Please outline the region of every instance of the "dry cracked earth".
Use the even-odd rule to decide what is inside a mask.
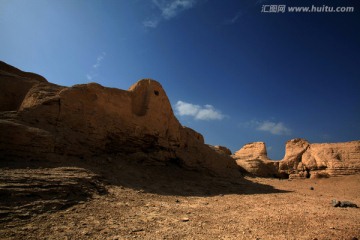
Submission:
[[[39,166],[33,163],[31,168],[18,165],[0,168],[0,239],[7,239],[174,239],[323,239],[360,239],[360,208],[336,208],[332,206],[331,200],[345,200],[360,204],[360,175],[348,176],[324,179],[284,180],[246,177],[239,179],[216,178],[202,172],[188,171],[174,164],[166,166],[156,166],[123,161],[115,166],[110,164],[111,160],[97,160],[97,164],[92,165],[72,164],[57,166]]]

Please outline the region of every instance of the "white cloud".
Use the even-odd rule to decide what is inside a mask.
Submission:
[[[168,20],[175,17],[181,12],[187,9],[189,9],[195,6],[197,0],[152,0],[152,2],[155,6],[157,9],[161,11],[161,17],[154,18],[150,20],[147,20],[143,21],[143,26],[147,28],[156,28],[162,19],[163,20]]]
[[[216,109],[211,105],[204,105],[203,107],[199,105],[195,105],[190,103],[187,103],[182,101],[178,101],[175,105],[176,114],[180,116],[190,116],[195,118],[193,119],[202,120],[222,120],[225,116],[220,111]]]
[[[204,108],[199,109],[198,113],[196,114],[195,119],[204,120],[221,120],[224,118],[224,114],[223,116],[220,111],[216,110],[212,105],[205,105]]]
[[[103,52],[97,57],[97,61],[96,62],[93,66],[94,69],[95,67],[95,69],[99,67],[104,58],[106,54],[107,53]]]
[[[255,122],[256,126],[256,129],[260,131],[266,131],[271,133],[275,135],[287,135],[291,134],[291,130],[287,127],[283,124],[285,123],[279,122],[264,121],[262,122]]]
[[[97,71],[98,73],[98,68],[100,67],[102,62],[104,59],[106,55],[105,51],[104,53],[103,51],[96,59],[96,63],[92,65],[92,69],[87,75],[86,73],[86,78],[90,81],[91,81],[98,76]]]
[[[194,6],[195,4],[195,0],[153,0],[153,3],[161,10],[162,14],[163,17],[168,20],[174,17],[180,13],[182,11],[190,8]]]
[[[196,115],[201,107],[199,105],[195,105],[188,103],[180,101],[178,101],[175,106],[175,110],[176,110],[178,115],[183,116],[187,116],[185,115],[192,116],[196,116]]]

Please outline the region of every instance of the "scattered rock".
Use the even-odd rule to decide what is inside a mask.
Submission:
[[[189,220],[189,218],[188,217],[184,217],[180,220],[183,222],[188,222]]]
[[[340,203],[340,207],[346,207],[357,208],[359,207],[355,204],[351,202],[347,201],[343,201]]]
[[[338,201],[334,199],[333,201],[332,199],[332,205],[333,207],[337,207],[348,208],[346,207],[353,208],[358,208],[357,204],[353,203],[349,201]]]
[[[332,199],[332,206],[335,207],[339,207],[340,205],[340,201],[338,201],[334,199],[333,201]]]

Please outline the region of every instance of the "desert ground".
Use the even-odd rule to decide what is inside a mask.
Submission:
[[[246,176],[236,179],[214,177],[205,172],[188,170],[176,164],[158,165],[123,161],[113,164],[114,159],[99,160],[93,165],[69,162],[69,164],[41,166],[35,163],[9,166],[0,168],[0,218],[0,239],[7,239],[229,239],[360,239],[360,208],[334,208],[331,200],[350,201],[360,205],[360,175],[347,176],[324,179],[312,179],[284,180]]]

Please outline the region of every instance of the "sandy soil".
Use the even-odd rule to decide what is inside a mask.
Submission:
[[[96,172],[90,168],[72,167],[32,168],[1,168],[0,200],[0,239],[162,239],[322,239],[360,239],[360,208],[334,208],[331,203],[332,199],[352,201],[360,206],[360,175],[340,177],[328,179],[284,180],[246,177],[238,179],[215,178],[200,172],[186,171],[177,166],[137,166],[133,164],[124,164],[112,169],[107,178],[101,177],[101,171]]]

